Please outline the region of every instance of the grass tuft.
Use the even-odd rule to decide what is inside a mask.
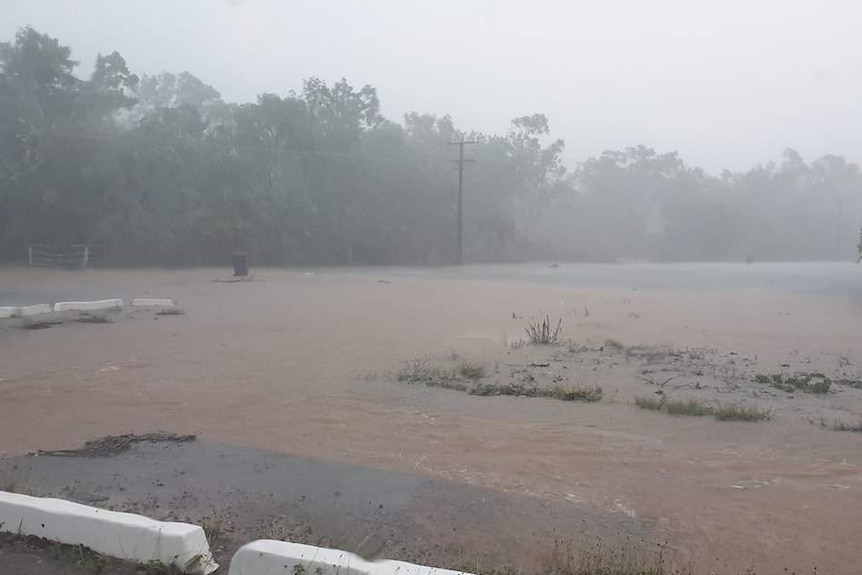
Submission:
[[[755,383],[767,384],[775,388],[789,393],[798,392],[812,394],[826,394],[830,392],[832,382],[831,379],[820,373],[800,373],[793,375],[788,375],[775,373],[771,374],[765,374],[761,373],[754,376]]]
[[[469,380],[478,381],[486,376],[486,368],[480,364],[464,361],[458,367],[458,374],[462,377]]]
[[[660,411],[664,410],[666,399],[665,397],[658,398],[648,397],[637,397],[635,400],[635,405],[640,408],[649,410]]]
[[[558,385],[548,388],[541,388],[537,386],[518,382],[506,384],[494,383],[480,384],[475,386],[468,392],[472,395],[487,397],[492,396],[505,396],[550,398],[565,401],[598,402],[603,398],[603,390],[598,386],[587,388]]]
[[[659,399],[648,397],[639,397],[635,399],[635,405],[640,408],[657,411],[661,411],[672,415],[705,416],[714,414],[713,408],[694,400],[681,401],[679,400],[669,400],[665,395]]]
[[[858,379],[840,379],[833,382],[837,384],[844,386],[862,390],[862,380]]]
[[[534,397],[539,397],[539,389],[535,386],[517,382],[507,384],[491,383],[478,384],[469,390],[470,395],[480,396],[484,397],[499,396]]]
[[[561,326],[562,318],[559,319],[555,328],[552,328],[552,324],[548,315],[542,320],[531,321],[525,329],[528,336],[529,343],[541,345],[551,345],[559,343],[562,332]]]
[[[403,363],[396,377],[397,381],[412,384],[422,384],[426,386],[459,391],[467,391],[468,386],[459,379],[459,370],[445,368],[433,364],[430,359],[417,359]],[[477,369],[466,371],[475,376],[480,368],[484,373],[484,369],[480,365]]]
[[[772,418],[772,414],[754,407],[734,406],[727,406],[711,407],[694,400],[681,401],[677,400],[669,400],[665,395],[659,399],[648,397],[639,397],[635,399],[635,405],[640,408],[650,410],[663,412],[672,415],[701,416],[714,416],[717,421],[757,421],[768,420]]]
[[[665,405],[665,409],[668,414],[673,415],[702,416],[712,415],[714,413],[714,409],[694,400],[689,400],[687,401],[667,401]]]
[[[542,392],[541,396],[558,399],[564,401],[599,402],[603,397],[603,391],[601,387],[597,386],[585,388],[574,386],[556,385]]]
[[[753,407],[748,407],[742,406],[730,405],[728,406],[722,406],[714,410],[715,418],[719,421],[747,421],[752,422],[763,421],[772,419],[772,413]]]

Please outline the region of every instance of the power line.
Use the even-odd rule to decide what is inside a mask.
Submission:
[[[463,165],[467,162],[473,162],[476,160],[468,159],[464,159],[464,146],[481,143],[478,141],[468,141],[462,140],[458,142],[450,142],[449,145],[457,145],[459,148],[459,156],[458,160],[451,160],[458,163],[458,204],[457,227],[457,241],[456,264],[461,265],[463,262]]]

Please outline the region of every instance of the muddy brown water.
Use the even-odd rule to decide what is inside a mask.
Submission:
[[[632,519],[651,527],[651,535],[694,561],[699,573],[780,573],[788,571],[858,575],[862,554],[856,535],[862,525],[862,445],[859,434],[833,432],[816,424],[819,418],[862,421],[858,389],[840,389],[823,396],[755,395],[744,384],[708,389],[710,401],[751,404],[775,411],[774,420],[757,424],[717,422],[709,418],[677,418],[633,408],[633,397],[653,391],[630,365],[578,369],[579,383],[603,387],[603,401],[588,405],[530,398],[474,397],[458,392],[401,385],[388,376],[406,359],[455,353],[488,366],[506,363],[507,345],[521,336],[530,317],[563,317],[564,336],[574,340],[713,349],[722,359],[744,357],[750,370],[847,371],[847,377],[859,377],[862,364],[862,306],[855,297],[795,295],[785,290],[747,289],[726,281],[726,288],[701,291],[653,288],[591,287],[493,279],[426,278],[378,271],[255,270],[255,282],[217,283],[222,270],[65,272],[1,269],[3,293],[88,297],[173,297],[187,313],[166,318],[134,309],[110,324],[69,323],[37,331],[0,327],[0,450],[13,457],[39,450],[73,449],[101,436],[164,431],[198,435],[202,444],[212,443],[413,476],[540,502],[556,513],[588,518],[597,535],[614,531],[615,520]],[[537,513],[507,513],[446,539],[446,526],[478,511],[472,494],[444,514],[422,515],[415,521],[435,534],[426,547],[460,545],[492,549],[504,533],[536,532],[535,549],[546,548],[554,522]],[[237,474],[234,489],[241,490],[246,478]]]

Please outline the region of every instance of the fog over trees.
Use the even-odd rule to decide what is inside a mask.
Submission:
[[[381,117],[378,91],[343,80],[331,85],[311,77],[290,94],[261,94],[254,103],[229,103],[191,71],[138,77],[117,51],[99,55],[89,78],[76,76],[72,48],[29,27],[8,42],[0,44],[0,261],[22,261],[30,244],[100,244],[107,263],[118,265],[199,265],[224,263],[234,250],[246,250],[257,264],[445,264],[454,260],[457,214],[456,148],[448,144],[465,138],[479,143],[468,147],[464,176],[464,249],[466,262],[651,260],[656,261],[849,260],[855,256],[862,222],[862,173],[838,154],[807,161],[790,147],[774,162],[742,172],[705,173],[672,151],[657,151],[643,144],[604,152],[577,165],[562,165],[563,141],[554,139],[548,117],[531,111],[513,121],[505,134],[486,134],[455,125],[451,117],[411,113],[397,120]]]

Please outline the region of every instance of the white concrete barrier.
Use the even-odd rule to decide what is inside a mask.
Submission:
[[[52,312],[52,306],[49,304],[34,304],[36,305],[11,307],[8,306],[0,307],[0,319],[19,317],[26,317],[43,314],[50,313]]]
[[[108,300],[86,301],[78,301],[58,302],[54,304],[54,312],[71,311],[91,311],[104,310],[119,309],[123,308],[123,299],[106,299]]]
[[[176,302],[172,299],[139,298],[136,298],[131,301],[131,306],[136,307],[157,307],[172,308],[177,306]]]
[[[52,306],[49,304],[34,304],[36,305],[25,306],[19,307],[19,315],[22,317],[26,317],[43,314],[52,313]]]
[[[236,552],[231,561],[228,575],[371,575],[373,564],[349,552],[273,540],[259,540],[245,545]]]
[[[57,499],[39,498],[0,491],[0,531],[23,535],[33,535],[64,544],[85,546],[100,554],[143,563],[155,561],[167,565],[173,565],[186,573],[210,574],[219,566],[213,561],[205,534],[201,527],[183,523],[161,522],[139,515],[108,511]]]
[[[5,319],[9,318],[18,317],[19,311],[19,307],[9,306],[2,306],[0,309],[0,319]]]
[[[241,547],[234,555],[231,561],[228,575],[295,575],[299,574],[314,575],[471,575],[466,573],[396,561],[387,560],[370,562],[350,552],[272,540],[259,540]]]
[[[462,572],[419,565],[400,561],[385,560],[373,563],[373,575],[469,575]]]

